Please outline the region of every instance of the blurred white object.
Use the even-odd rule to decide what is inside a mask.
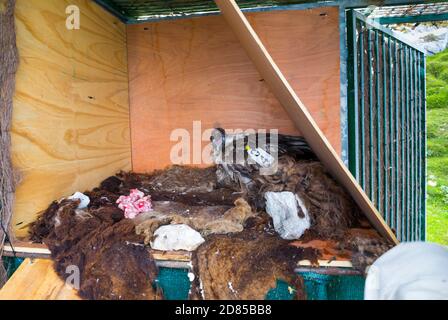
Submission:
[[[448,45],[448,27],[437,26],[425,24],[421,24],[415,27],[411,27],[404,25],[399,25],[394,27],[395,31],[400,32],[403,37],[408,41],[422,49],[426,51],[427,54],[432,55],[436,54],[446,49]]]
[[[171,225],[166,225],[162,226],[155,231],[154,236],[155,240],[150,243],[152,249],[164,251],[174,251],[179,250],[194,251],[205,241],[199,232],[184,224]]]
[[[80,192],[76,192],[75,194],[69,197],[68,198],[68,199],[73,200],[80,200],[80,205],[79,203],[78,209],[83,209],[87,208],[90,203],[90,198],[82,193]]]
[[[410,242],[400,244],[387,252],[377,260],[369,269],[366,281],[364,298],[367,300],[429,300],[438,299],[448,300],[448,248],[436,244],[420,242]]]
[[[297,195],[290,192],[265,192],[266,206],[266,211],[273,219],[274,228],[279,235],[284,239],[288,240],[299,239],[310,226],[310,218],[307,210],[303,202]],[[302,219],[298,214],[299,210],[303,213],[304,217]]]
[[[437,182],[435,181],[429,180],[428,183],[428,185],[432,187],[436,187],[437,186]]]

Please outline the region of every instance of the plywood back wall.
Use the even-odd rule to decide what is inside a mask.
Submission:
[[[284,110],[269,90],[221,15],[133,25],[127,27],[130,91],[131,126],[133,170],[142,172],[164,167],[170,164],[170,149],[178,142],[170,142],[170,135],[173,129],[184,128],[191,131],[193,121],[202,120],[202,129],[218,126],[225,128],[279,129],[280,133],[299,134]],[[274,11],[248,14],[249,20],[278,65],[300,97],[310,110],[313,116],[336,150],[340,152],[340,66],[338,12],[337,8],[318,8],[304,11]]]
[[[20,56],[20,65],[17,77],[17,85],[14,103],[12,137],[13,163],[23,178],[16,192],[16,203],[13,219],[16,237],[26,236],[27,225],[35,219],[37,212],[44,209],[54,200],[69,195],[78,190],[84,191],[98,185],[101,180],[121,169],[131,169],[126,36],[125,25],[89,0],[17,0],[16,16],[17,30],[17,40]],[[67,5],[77,5],[81,13],[81,29],[71,31],[66,28],[66,9]]]

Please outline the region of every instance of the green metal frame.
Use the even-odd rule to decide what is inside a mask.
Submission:
[[[426,14],[411,16],[396,16],[384,17],[376,18],[375,20],[379,23],[385,25],[390,24],[413,23],[431,22],[440,21],[444,21],[448,20],[448,13],[441,13],[437,14],[433,13],[434,14]]]
[[[391,228],[395,230],[400,241],[424,240],[426,232],[425,210],[426,148],[425,56],[423,52],[386,28],[351,9],[347,14],[347,36],[348,58],[347,64],[348,94],[349,168],[371,199]]]
[[[184,17],[202,16],[212,14],[218,14],[219,11],[213,0],[92,0],[119,18],[125,23],[130,24],[139,23],[147,21],[155,21],[169,19],[174,19]],[[335,6],[343,8],[360,8],[379,4],[379,0],[236,0],[243,11],[287,10],[304,9],[311,7],[322,6]],[[391,5],[414,4],[424,3],[424,0],[381,0],[380,5],[384,6]]]
[[[94,0],[95,2],[106,10],[108,11],[118,18],[124,23],[128,23],[130,19],[129,18],[124,11],[119,8],[113,3],[108,0]]]
[[[173,15],[177,17],[215,12],[219,12],[218,8],[213,0],[93,0],[126,23],[138,23],[142,21],[161,18],[166,19]],[[285,6],[299,4],[308,4],[317,2],[320,0],[237,0],[238,5],[243,9],[254,8],[270,8],[280,6]],[[146,19],[141,19],[142,16],[147,17]]]

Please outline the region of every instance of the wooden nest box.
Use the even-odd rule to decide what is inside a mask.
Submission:
[[[29,226],[53,200],[98,186],[99,182],[121,170],[147,172],[170,165],[170,151],[176,142],[169,138],[174,129],[185,129],[193,135],[194,122],[200,121],[202,130],[218,127],[233,129],[278,129],[280,133],[304,136],[319,158],[331,173],[347,190],[378,232],[396,244],[398,240],[341,159],[346,139],[344,112],[341,108],[342,97],[341,60],[345,48],[341,48],[340,7],[309,7],[299,10],[264,10],[249,12],[243,15],[234,1],[216,0],[222,14],[126,24],[93,1],[75,0],[70,2],[80,13],[80,28],[70,28],[70,12],[65,1],[47,0],[17,0],[15,12],[16,31],[20,62],[17,74],[11,134],[13,166],[22,178],[16,190],[11,226],[15,239],[26,241]],[[19,247],[32,252],[32,246],[17,242]]]

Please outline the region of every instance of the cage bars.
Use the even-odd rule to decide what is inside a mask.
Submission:
[[[425,85],[424,54],[417,48],[407,43],[389,30],[368,19],[358,12],[351,10],[347,14],[348,50],[348,86],[349,167],[353,174],[369,196],[390,227],[395,231],[398,238],[402,241],[423,240],[425,236],[425,149],[425,106],[424,89]]]

